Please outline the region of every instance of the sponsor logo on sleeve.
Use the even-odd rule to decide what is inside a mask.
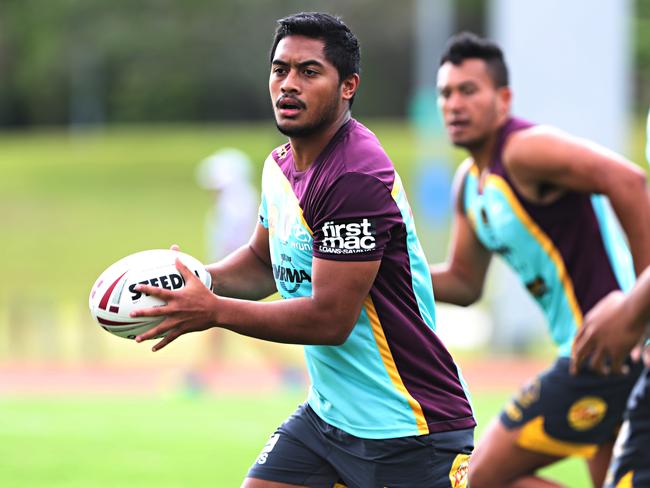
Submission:
[[[360,219],[341,221],[326,221],[321,229],[323,237],[319,247],[319,252],[330,254],[353,254],[369,252],[376,248],[376,228],[373,220],[366,218]]]

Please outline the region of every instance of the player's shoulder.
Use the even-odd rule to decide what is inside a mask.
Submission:
[[[528,162],[543,159],[543,155],[553,150],[555,144],[560,141],[569,139],[571,136],[556,127],[548,125],[535,125],[517,131],[510,134],[508,138],[504,141],[502,156],[504,163],[508,165],[517,164],[525,164]]]
[[[357,178],[362,175],[381,179],[392,178],[394,171],[393,163],[381,144],[377,136],[372,131],[356,120],[352,119],[346,132],[332,155],[334,165],[338,166],[339,176],[344,177],[350,177]]]

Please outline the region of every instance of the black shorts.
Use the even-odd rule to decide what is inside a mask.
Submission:
[[[650,487],[650,368],[645,368],[628,401],[628,410],[625,415],[625,421],[617,439],[611,464],[608,473],[605,486],[609,488],[620,487]]]
[[[323,421],[308,405],[304,404],[272,435],[248,473],[248,477],[318,488],[341,486],[364,488],[374,487],[465,488],[467,484],[470,454],[473,450],[473,428],[425,435],[386,439],[364,439],[353,436]]]
[[[554,456],[564,457],[577,455],[589,458],[595,454],[599,446],[613,441],[622,422],[627,400],[631,391],[643,368],[640,363],[630,364],[630,374],[603,376],[586,370],[574,376],[569,372],[569,358],[560,358],[553,365],[524,387],[505,407],[499,419],[507,429],[521,428],[517,442],[519,446],[528,450]]]

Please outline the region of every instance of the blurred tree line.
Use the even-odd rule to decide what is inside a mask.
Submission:
[[[324,10],[341,16],[362,41],[362,88],[355,102],[355,114],[362,116],[404,117],[413,86],[414,0],[329,0],[265,0],[243,1],[193,0],[1,0],[0,5],[0,126],[24,126],[38,124],[167,121],[249,120],[268,117],[270,113],[267,86],[269,49],[276,19],[298,11]],[[650,100],[650,0],[638,0],[636,4],[635,29],[637,102],[639,111],[644,111]],[[456,27],[483,33],[484,3],[480,0],[456,0]]]
[[[300,11],[324,10],[343,17],[360,39],[362,51],[362,89],[355,104],[355,113],[371,116],[399,116],[404,114],[411,88],[413,31],[413,0],[334,0],[326,2],[311,0],[258,0],[252,1],[180,0],[1,0],[0,8],[0,127],[45,124],[159,121],[251,120],[270,116],[268,95],[268,54],[276,19]],[[480,23],[480,0],[462,0],[467,6],[467,23]]]

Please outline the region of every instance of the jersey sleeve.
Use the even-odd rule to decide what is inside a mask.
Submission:
[[[263,227],[267,229],[269,228],[267,203],[263,190],[260,198],[260,202],[258,214],[258,221]]]
[[[313,240],[313,256],[324,259],[351,261],[368,261],[381,259],[395,229],[402,224],[401,215],[388,187],[376,177],[360,173],[347,173],[336,180],[326,192],[314,211],[312,220]]]

